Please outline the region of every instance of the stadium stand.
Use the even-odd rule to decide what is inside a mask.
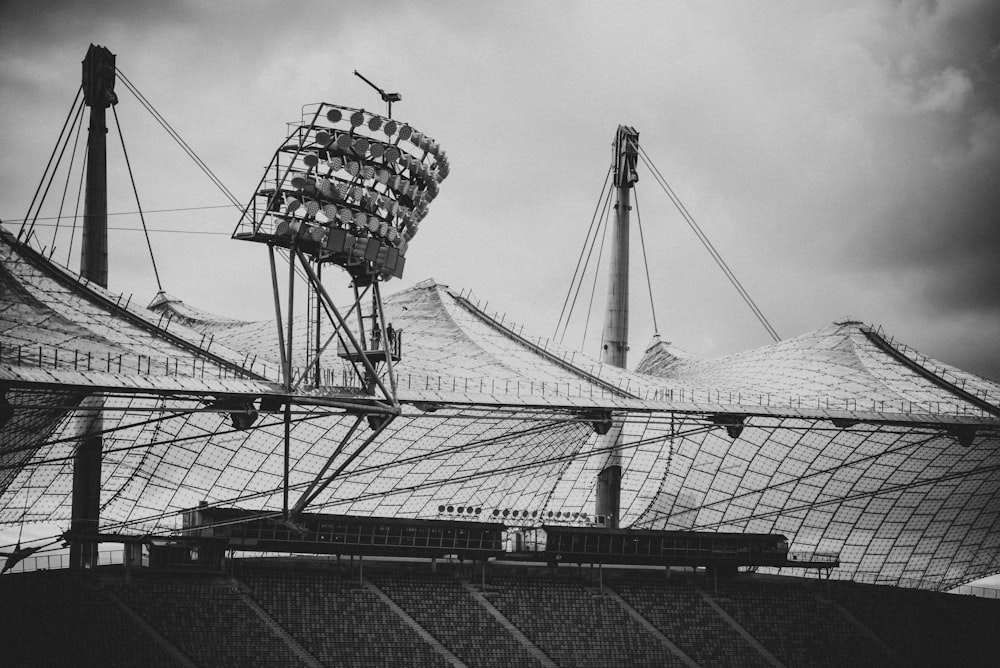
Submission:
[[[1000,605],[987,605],[993,602],[966,597],[947,596],[919,590],[837,582],[831,585],[832,597],[859,620],[913,664],[919,666],[946,666],[997,665],[997,624]]]
[[[601,594],[595,585],[573,569],[524,569],[516,575],[508,572],[490,578],[484,594],[490,602],[539,647],[560,665],[583,666],[608,666],[618,664],[632,666],[679,666],[683,665],[669,650],[630,617],[615,600]]]
[[[758,582],[720,582],[718,594],[711,594],[714,600],[782,662],[790,666],[867,666],[874,667],[899,665],[883,648],[873,643],[859,628],[832,606],[819,600],[804,582],[786,581],[770,582],[766,587]]]
[[[504,627],[481,606],[453,573],[418,573],[411,570],[407,572],[376,572],[370,576],[372,581],[429,632],[444,644],[460,659],[469,665],[496,668],[514,665],[527,667],[540,665],[539,661],[511,636]]]
[[[483,572],[469,564],[420,562],[365,559],[363,576],[355,561],[309,558],[235,559],[230,575],[189,572],[133,572],[127,581],[119,567],[104,567],[95,572],[53,571],[6,574],[0,578],[0,598],[7,612],[0,628],[0,666],[129,666],[367,666],[393,668],[433,666],[584,666],[894,666],[935,667],[996,666],[1000,601],[884,586],[745,574],[729,581],[677,570],[667,580],[662,569],[548,567],[493,563]]]
[[[5,611],[0,626],[0,665],[24,668],[60,666],[141,666],[151,668],[165,668],[179,665],[111,599],[103,594],[97,579],[91,574],[62,571],[40,571],[0,577],[0,597]]]
[[[274,620],[323,664],[364,668],[370,666],[445,666],[444,660],[355,577],[336,570],[322,569],[288,571],[257,566],[239,569],[239,578],[247,584],[254,598]]]
[[[288,647],[239,597],[233,582],[225,579],[188,576],[147,579],[135,578],[132,582],[107,585],[110,591],[171,642],[197,665],[270,668],[291,667],[301,665]]]
[[[609,586],[681,649],[701,665],[740,668],[750,668],[769,665],[753,647],[724,619],[709,606],[690,578],[675,576],[667,581],[662,570],[652,571],[628,571],[611,576]]]

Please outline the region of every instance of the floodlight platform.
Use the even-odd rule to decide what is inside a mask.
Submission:
[[[367,111],[325,103],[306,105],[300,121],[289,124],[289,135],[277,150],[232,238],[300,250],[316,262],[334,264],[347,270],[358,285],[402,276],[407,250],[450,168],[447,157],[436,141],[406,124]]]

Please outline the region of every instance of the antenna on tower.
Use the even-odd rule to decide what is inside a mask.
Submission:
[[[365,82],[379,93],[383,101],[387,103],[388,109],[387,114],[388,118],[392,119],[392,103],[401,101],[401,95],[398,93],[386,93],[383,89],[379,87],[356,70],[353,73]]]

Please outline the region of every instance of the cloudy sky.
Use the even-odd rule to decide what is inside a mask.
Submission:
[[[1000,380],[1000,224],[1000,4],[993,2],[533,2],[131,2],[39,3],[7,0],[0,7],[0,215],[11,228],[24,215],[80,82],[80,63],[92,41],[116,53],[118,66],[239,198],[247,201],[286,128],[306,103],[326,101],[378,111],[382,103],[353,70],[404,96],[393,114],[439,140],[453,168],[411,248],[405,278],[386,287],[392,291],[429,277],[475,294],[539,334],[552,334],[610,162],[612,138],[619,123],[636,127],[644,148],[782,337],[798,336],[849,315],[878,326],[933,357]],[[146,215],[164,289],[196,306],[235,317],[270,318],[270,292],[264,247],[228,239],[238,218],[225,199],[120,84],[119,115],[144,210],[192,209]],[[694,353],[718,355],[765,345],[771,340],[645,170],[636,188],[661,336]],[[148,303],[157,289],[141,234],[112,229],[110,287]],[[632,365],[654,332],[644,279],[633,274]],[[124,214],[136,208],[112,133],[110,211]],[[112,216],[113,227],[138,228],[137,215]],[[55,258],[68,258],[69,236],[59,234]],[[38,238],[51,247],[53,228],[39,221]],[[63,187],[60,179],[48,195],[53,215]],[[582,324],[566,340],[579,347]],[[591,333],[585,346],[595,353],[598,339]],[[595,314],[604,306],[600,283]]]

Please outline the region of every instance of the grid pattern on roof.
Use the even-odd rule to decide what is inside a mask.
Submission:
[[[594,389],[593,377],[641,396],[657,392],[660,409],[616,414],[622,433],[614,454],[622,468],[623,526],[785,533],[797,551],[839,552],[842,566],[833,576],[944,589],[1000,570],[1000,439],[995,419],[981,416],[964,422],[963,400],[875,347],[855,323],[843,323],[774,345],[717,360],[677,359],[645,369],[667,377],[616,370],[529,334],[476,307],[471,310],[441,285],[425,284],[396,294],[385,304],[390,318],[404,333],[404,359],[397,371],[411,382],[412,401],[459,395],[472,401],[462,406],[436,400],[437,411],[424,413],[410,406],[321,493],[310,510],[433,518],[442,507],[474,509],[508,523],[533,522],[551,512],[574,518],[592,512],[595,478],[610,454],[585,417],[589,402],[573,403],[571,387]],[[252,430],[235,430],[227,415],[184,393],[195,381],[169,375],[179,392],[158,397],[135,393],[105,394],[102,529],[135,533],[176,529],[179,511],[205,502],[274,511],[281,509],[284,426],[279,415],[264,412]],[[116,300],[98,288],[58,281],[8,244],[1,244],[0,353],[5,369],[44,379],[43,365],[14,358],[12,351],[43,342],[64,356],[44,359],[47,369],[71,368],[66,351],[143,356],[189,356],[204,347],[237,364],[276,357],[275,323],[226,323],[193,309],[181,310],[192,326],[157,326],[162,316]],[[54,372],[46,389],[9,388],[4,396],[17,409],[2,430],[0,449],[0,523],[69,519],[72,457],[77,439],[92,413],[78,409],[82,395],[62,389]],[[751,413],[737,439],[709,419],[725,392],[731,408],[767,405],[761,397],[811,397],[869,404],[890,418],[902,403],[919,404],[927,419],[910,426],[890,422],[835,425],[819,414]],[[297,406],[290,429],[292,501],[333,457],[333,469],[346,462],[361,442],[356,438],[333,456],[356,419],[339,411]],[[990,382],[951,368],[941,372],[988,397],[997,388]],[[977,426],[972,445],[963,448],[949,430],[954,423]],[[154,365],[121,378],[149,379],[165,373]],[[216,324],[214,344],[198,322],[203,317]],[[333,356],[323,362],[335,371],[340,360]]]

